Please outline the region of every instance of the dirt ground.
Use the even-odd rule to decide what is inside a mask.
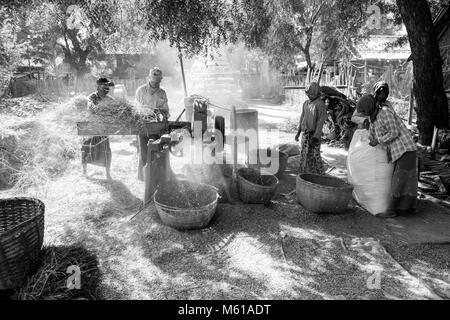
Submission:
[[[387,221],[377,219],[352,202],[345,213],[320,215],[306,211],[296,200],[295,195],[284,195],[295,189],[296,165],[298,159],[292,157],[277,193],[271,205],[246,205],[240,202],[234,192],[233,203],[219,204],[215,215],[208,229],[196,231],[178,231],[162,224],[153,205],[130,221],[141,205],[144,191],[144,183],[137,180],[137,161],[136,148],[131,144],[133,137],[111,137],[111,147],[113,152],[112,181],[105,180],[104,168],[88,167],[88,178],[82,176],[79,157],[73,161],[67,173],[50,183],[28,190],[27,195],[38,197],[46,203],[45,244],[60,247],[81,245],[98,258],[102,279],[99,289],[102,299],[450,299],[450,244],[423,244],[411,245],[400,241],[390,229]],[[346,150],[323,145],[323,156],[332,171],[329,173],[345,179]],[[279,143],[292,142],[294,133],[279,133]],[[262,125],[260,135],[263,146],[270,132]],[[182,170],[174,157],[171,162],[175,171]],[[0,198],[14,195],[12,191],[2,191]],[[419,208],[428,208],[429,204],[421,201]]]

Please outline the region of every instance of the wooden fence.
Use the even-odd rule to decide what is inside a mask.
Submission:
[[[20,97],[36,93],[46,93],[61,96],[66,96],[82,94],[87,95],[95,91],[97,86],[95,78],[77,78],[70,81],[65,81],[62,79],[20,79],[11,81],[9,87],[10,94],[14,97]],[[127,96],[134,96],[138,87],[146,83],[146,79],[124,79],[115,78],[110,79],[117,84],[123,84],[125,87]]]

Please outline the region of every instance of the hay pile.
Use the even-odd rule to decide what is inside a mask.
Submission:
[[[0,99],[0,112],[11,115],[14,115],[20,117],[29,117],[34,116],[41,112],[45,110],[48,105],[59,100],[59,98],[53,95],[44,93],[37,93],[32,95],[18,98]]]
[[[133,106],[129,104],[127,100],[121,99],[105,99],[100,102],[93,110],[94,117],[103,122],[110,123],[131,123],[135,124],[141,119],[141,115],[137,112]]]
[[[101,298],[99,287],[101,278],[101,274],[98,268],[98,258],[81,246],[59,247],[47,247],[42,250],[41,255],[41,265],[31,278],[29,278],[25,285],[14,294],[13,298],[19,300],[62,300],[83,299],[96,300]],[[67,285],[67,281],[70,276],[67,272],[68,266],[79,266],[81,273],[81,288],[69,290]]]
[[[50,179],[58,175],[66,170],[70,161],[75,158],[77,148],[76,139],[69,135],[64,129],[51,126],[38,120],[16,120],[4,121],[0,130],[0,188],[6,188],[14,186],[20,191],[32,186],[45,184]]]
[[[140,124],[145,118],[125,99],[105,99],[95,106],[89,107],[89,101],[87,97],[80,95],[72,99],[67,103],[58,108],[57,113],[57,119],[60,120],[73,123],[87,121],[115,124],[120,123],[126,125],[131,125],[135,126]]]
[[[87,121],[91,115],[88,109],[88,99],[85,95],[80,95],[73,98],[66,103],[59,106],[56,111],[56,119],[65,122],[73,123],[77,121]]]

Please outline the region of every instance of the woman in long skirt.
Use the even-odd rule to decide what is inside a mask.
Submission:
[[[321,157],[321,153],[320,149],[321,145],[321,139],[323,126],[327,117],[327,112],[325,104],[320,98],[320,88],[317,82],[311,82],[306,89],[306,94],[308,97],[303,106],[300,120],[298,132],[295,138],[296,142],[300,140],[300,154],[299,173],[305,173],[324,174],[325,172],[324,165]]]
[[[87,176],[87,164],[92,164],[98,166],[105,167],[107,180],[112,178],[110,172],[112,155],[110,145],[109,136],[92,136],[94,137],[89,137],[84,140],[81,150],[81,157],[83,169],[83,174]],[[97,91],[89,95],[88,100],[88,106],[90,111],[94,113],[97,105],[102,101],[113,100],[108,94],[110,90],[110,87],[114,86],[114,83],[105,78],[101,78],[97,80]]]

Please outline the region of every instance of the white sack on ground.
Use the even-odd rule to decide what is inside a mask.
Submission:
[[[353,195],[356,201],[363,207],[372,214],[376,215],[387,210],[389,202],[391,187],[391,182],[394,168],[393,164],[388,162],[386,150],[381,146],[371,147],[369,144],[369,132],[364,129],[359,129],[355,131],[349,150],[347,162],[348,176],[348,180],[354,187]]]

